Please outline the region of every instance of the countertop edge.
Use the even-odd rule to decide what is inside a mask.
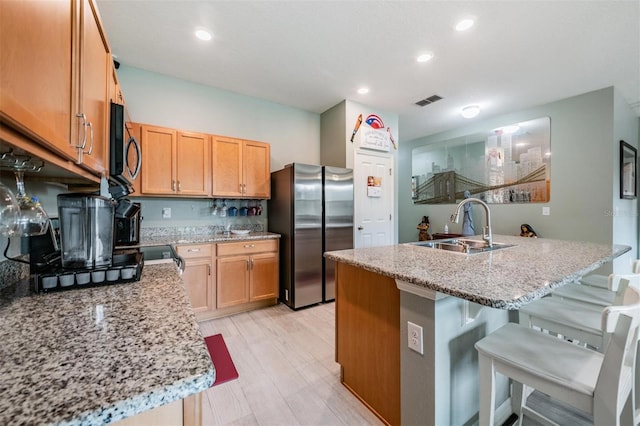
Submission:
[[[484,297],[480,295],[454,290],[444,284],[428,279],[409,274],[403,274],[396,271],[386,269],[375,263],[356,260],[340,254],[340,251],[330,252],[325,252],[324,256],[328,259],[353,266],[414,285],[420,288],[425,288],[445,294],[453,296],[497,309],[517,310],[523,305],[547,295],[555,289],[578,279],[582,276],[596,269],[631,250],[630,246],[612,244],[611,248],[612,253],[589,265],[576,271],[560,280],[552,282],[536,291],[529,293],[515,299],[503,299]],[[361,249],[352,249],[346,251],[355,252]],[[391,249],[399,245],[387,246]],[[456,252],[450,255],[458,255]]]

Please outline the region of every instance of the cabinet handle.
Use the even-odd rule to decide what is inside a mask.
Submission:
[[[86,115],[83,113],[79,113],[75,115],[77,116],[76,117],[82,120],[81,124],[83,131],[82,143],[76,144],[76,148],[84,149],[86,145],[87,136],[86,129],[87,122],[86,121]]]
[[[181,184],[179,180],[178,181],[178,192],[182,191],[181,190]]]
[[[246,268],[248,272],[250,268],[250,263],[248,259],[246,261]]]
[[[91,155],[93,150],[94,144],[94,135],[93,126],[92,122],[89,122],[88,125],[90,132],[90,143],[89,150],[84,152],[85,153],[89,155]]]
[[[176,189],[176,181],[174,180],[172,180],[172,191],[174,191],[175,193]]]
[[[250,258],[250,269],[253,269],[254,265],[254,259],[252,258]]]
[[[244,248],[253,248],[256,246],[253,244],[248,244],[244,245]]]
[[[207,265],[208,267],[208,275],[211,276],[211,265]]]
[[[196,248],[194,249],[189,249],[186,251],[191,252],[199,252],[200,250],[200,248]]]
[[[246,194],[246,184],[242,184],[243,188],[243,189],[242,193],[245,194]]]

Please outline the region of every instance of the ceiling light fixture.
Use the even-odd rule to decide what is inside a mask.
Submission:
[[[368,93],[369,91],[370,90],[366,87],[362,87],[357,90],[357,93],[363,95]]]
[[[204,41],[208,41],[212,39],[212,35],[208,30],[201,28],[197,28],[195,32],[195,36],[199,39]]]
[[[464,107],[461,111],[461,115],[465,118],[469,119],[474,117],[478,115],[480,111],[480,107],[476,105],[471,105]]]
[[[422,63],[430,61],[434,56],[433,53],[426,53],[420,55],[416,58],[417,62]]]
[[[474,24],[474,20],[469,18],[461,20],[457,23],[455,27],[456,31],[465,31],[471,28]]]

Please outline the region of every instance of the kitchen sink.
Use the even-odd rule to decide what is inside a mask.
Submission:
[[[514,245],[494,242],[491,247],[485,240],[475,240],[459,238],[453,238],[451,239],[425,241],[409,243],[408,244],[429,248],[468,254],[475,254],[511,247]]]

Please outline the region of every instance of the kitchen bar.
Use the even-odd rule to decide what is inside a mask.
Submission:
[[[457,253],[410,244],[327,252],[325,256],[337,262],[336,323],[336,358],[341,367],[343,383],[380,417],[390,424],[463,424],[476,418],[478,409],[477,356],[472,344],[510,320],[508,312],[537,299],[630,251],[628,246],[495,235],[493,240],[513,246],[489,252],[474,254]],[[424,330],[423,355],[407,348],[409,321]],[[504,402],[508,396],[508,384],[502,382],[499,394]],[[371,369],[376,369],[375,379],[369,380]],[[505,420],[511,412],[504,412]]]

